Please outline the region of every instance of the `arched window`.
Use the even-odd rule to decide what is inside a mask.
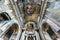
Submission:
[[[10,20],[11,19],[9,15],[7,14],[9,13],[3,12],[1,13],[0,14],[0,21]]]
[[[59,37],[55,34],[55,32],[52,30],[51,26],[48,23],[44,23],[42,24],[42,31],[45,32],[46,34],[43,34],[47,36],[48,35],[51,36],[49,38],[51,37],[52,40],[56,40]],[[53,28],[54,29],[54,28]],[[46,34],[47,34],[47,35]]]
[[[28,37],[28,40],[34,40],[33,37]]]
[[[15,40],[16,35],[17,36],[19,28],[18,24],[15,23],[11,25],[9,29],[7,29],[6,33],[4,35],[3,40]]]

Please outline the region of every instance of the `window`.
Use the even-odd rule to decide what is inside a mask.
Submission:
[[[21,0],[22,3],[26,2],[24,1],[26,0]]]
[[[7,14],[9,13],[3,12],[1,13],[0,14],[0,21],[10,20],[11,19],[9,15]]]
[[[34,40],[33,37],[28,37],[28,40]]]

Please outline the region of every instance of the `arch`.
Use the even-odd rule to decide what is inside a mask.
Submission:
[[[44,22],[42,25],[42,30],[44,32],[42,33],[47,33],[46,37],[48,34],[49,36],[52,40],[56,40],[57,39],[57,35],[55,33],[52,29],[50,25],[48,23]],[[45,35],[46,34],[44,34],[44,35]]]
[[[11,19],[8,13],[7,12],[3,12],[1,13],[0,14],[0,19],[1,21],[6,20],[10,20]]]
[[[12,37],[14,37],[14,40],[16,39],[15,37],[17,37],[18,31],[19,30],[19,27],[18,24],[16,24],[16,23],[12,24],[12,26],[7,30],[6,34],[4,35],[3,39],[6,39],[6,40],[12,40],[13,38]],[[15,36],[15,37],[14,37]]]

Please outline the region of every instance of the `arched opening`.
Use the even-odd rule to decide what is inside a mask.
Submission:
[[[52,30],[51,26],[47,23],[43,23],[42,26],[42,30],[43,34],[45,37],[45,39],[48,35],[49,36],[48,39],[50,40],[57,40],[58,37],[57,36],[53,30]],[[51,39],[49,39],[49,38],[50,38]]]
[[[36,28],[36,24],[33,22],[27,22],[25,25],[26,29],[22,31],[22,34],[20,40],[41,40],[40,39],[39,29],[34,29]],[[23,38],[24,39],[22,39],[22,38]]]
[[[18,26],[15,22],[7,31],[3,38],[3,40],[15,40],[18,33],[19,26],[18,28]]]
[[[11,19],[9,15],[7,14],[9,13],[3,12],[1,13],[0,14],[0,21],[10,20]]]

